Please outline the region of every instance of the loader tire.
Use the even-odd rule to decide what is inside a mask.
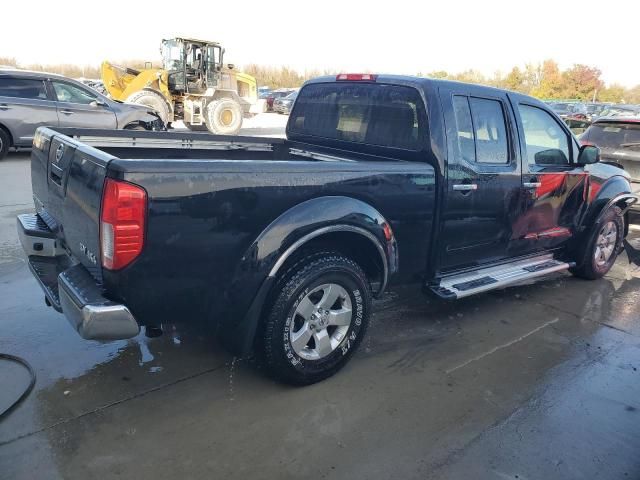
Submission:
[[[169,106],[163,96],[159,93],[149,90],[143,90],[133,94],[126,99],[126,103],[132,103],[146,106],[157,113],[166,126],[168,123],[170,112]]]
[[[222,98],[209,103],[206,108],[205,122],[209,131],[214,134],[227,135],[233,135],[238,133],[242,125],[243,115],[241,106],[235,100],[228,98]]]

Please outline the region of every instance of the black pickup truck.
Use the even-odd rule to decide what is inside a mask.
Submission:
[[[519,94],[481,86],[411,77],[344,74],[310,80],[300,91],[287,124],[287,140],[169,132],[139,132],[40,128],[34,140],[31,161],[35,214],[18,216],[18,230],[32,270],[44,289],[47,303],[64,313],[83,338],[101,340],[129,338],[139,333],[141,325],[153,330],[168,322],[201,320],[214,323],[226,345],[237,354],[259,353],[275,377],[294,384],[307,384],[326,378],[344,365],[362,341],[370,317],[372,297],[380,296],[389,283],[420,283],[425,291],[452,300],[566,269],[589,280],[603,276],[613,265],[627,231],[626,212],[637,199],[631,192],[628,175],[622,169],[599,163],[598,148],[579,145],[562,120],[540,101]]]

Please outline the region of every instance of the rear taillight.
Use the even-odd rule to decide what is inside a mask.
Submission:
[[[336,76],[336,81],[369,81],[376,82],[377,75],[373,74],[343,73]]]
[[[147,199],[145,190],[139,186],[125,182],[107,178],[104,185],[102,200],[100,236],[101,242],[101,255],[103,267],[110,270],[118,270],[130,264],[141,252],[143,248]]]

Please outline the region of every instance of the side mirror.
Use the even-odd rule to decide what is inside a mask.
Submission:
[[[101,100],[97,99],[93,101],[90,104],[95,107],[107,107],[107,103]]]
[[[562,150],[558,149],[547,149],[536,153],[534,156],[534,160],[536,165],[550,166],[551,165],[567,165],[569,161],[566,155]]]
[[[600,162],[600,150],[598,147],[591,145],[582,145],[580,149],[577,161],[578,164],[585,165],[594,164]]]

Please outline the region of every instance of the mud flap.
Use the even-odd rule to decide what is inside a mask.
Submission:
[[[629,260],[629,263],[632,263],[637,266],[640,266],[640,249],[633,248],[632,244],[625,239],[623,239],[623,244]]]

